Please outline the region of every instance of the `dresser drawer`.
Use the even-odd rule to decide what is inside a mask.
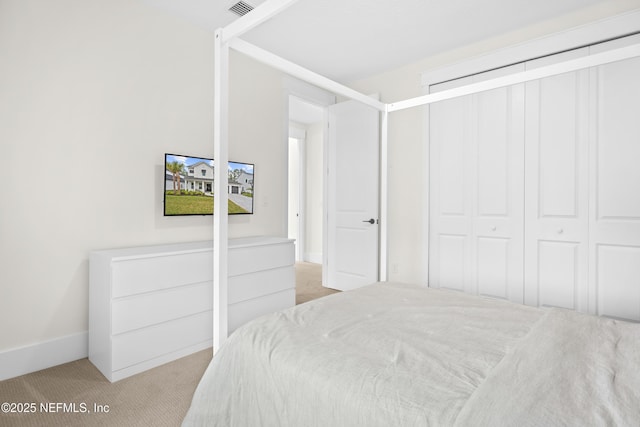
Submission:
[[[293,266],[288,266],[230,277],[228,278],[228,303],[231,304],[265,295],[266,295],[293,288],[295,285],[295,271]]]
[[[118,335],[112,337],[112,370],[117,371],[190,346],[196,343],[212,340],[212,312],[208,311],[187,317]]]
[[[204,282],[213,280],[212,255],[211,251],[198,252],[157,256],[146,258],[112,261],[112,297],[115,298],[179,286]]]
[[[112,303],[112,334],[118,334],[191,315],[212,309],[212,281],[191,285],[116,299]]]
[[[228,275],[231,276],[241,275],[263,270],[292,265],[295,258],[293,244],[288,243],[284,244],[273,244],[250,247],[229,248],[228,265]]]

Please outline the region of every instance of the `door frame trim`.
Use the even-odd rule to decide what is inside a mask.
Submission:
[[[287,147],[286,151],[286,155],[288,159],[289,119],[289,97],[294,96],[306,102],[320,106],[324,109],[322,124],[324,130],[322,138],[323,150],[323,171],[326,171],[327,159],[327,134],[328,118],[327,107],[336,103],[337,99],[336,95],[316,86],[286,74],[283,78],[283,101],[285,128],[283,143]],[[326,178],[323,178],[323,227],[322,236],[323,240],[322,247],[322,285],[326,286],[327,250],[326,243],[326,232],[327,226],[326,221],[327,213],[325,200],[327,199],[327,187]],[[284,220],[283,229],[288,231],[288,215],[284,215]],[[283,187],[285,194],[288,190],[288,172]],[[287,212],[288,197],[285,199],[285,212]],[[304,248],[302,250],[304,254]]]

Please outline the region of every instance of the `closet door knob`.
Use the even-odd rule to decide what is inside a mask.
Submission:
[[[495,225],[491,227],[491,231],[496,231],[497,229],[497,228]]]
[[[560,227],[557,231],[558,234],[563,234],[564,230],[561,228]]]

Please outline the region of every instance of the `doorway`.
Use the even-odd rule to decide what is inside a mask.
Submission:
[[[289,124],[288,199],[288,237],[296,240],[296,262],[309,262],[323,265],[323,226],[322,222],[324,185],[322,170],[324,161],[324,132],[325,108],[296,96],[290,95],[288,100],[289,110]]]
[[[378,184],[379,162],[379,112],[373,108],[355,101],[319,103],[315,103],[302,97],[290,94],[287,99],[289,126],[288,151],[290,155],[288,190],[288,236],[296,240],[296,262],[310,262],[322,265],[322,286],[342,290],[352,289],[377,281],[379,272],[379,198]]]
[[[288,174],[292,179],[291,184],[287,179],[285,193],[291,188],[299,197],[287,197],[287,203],[291,208],[285,227],[290,237],[297,236],[296,260],[322,265],[322,285],[333,289],[344,290],[374,282],[378,276],[379,258],[378,248],[379,230],[378,212],[379,203],[374,201],[373,208],[362,211],[363,206],[369,206],[371,196],[378,196],[377,185],[361,185],[362,179],[369,183],[378,183],[379,163],[376,156],[379,151],[379,111],[364,104],[349,101],[336,104],[336,96],[323,90],[293,78],[288,78],[284,80],[286,120],[289,132],[284,142],[289,153],[289,136],[296,140],[291,142],[292,162],[298,162]],[[345,213],[351,213],[352,222],[344,221]],[[365,235],[374,238],[376,242],[360,238]],[[375,176],[370,177],[369,170],[375,171]],[[289,223],[292,227],[289,233]]]

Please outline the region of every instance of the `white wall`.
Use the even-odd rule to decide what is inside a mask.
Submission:
[[[256,235],[266,235],[287,236],[287,180],[288,122],[283,105],[283,74],[235,51],[230,51],[229,158],[230,160],[254,163],[254,215],[238,215],[229,217],[229,238]]]
[[[3,166],[2,196],[0,211],[0,352],[83,332],[88,329],[88,253],[94,249],[211,239],[212,217],[163,218],[162,214],[163,154],[169,152],[208,157],[213,155],[213,34],[133,0],[0,0],[0,154]],[[282,134],[283,113],[280,109],[282,75],[238,54],[231,55],[230,159],[255,163],[256,185],[255,215],[230,217],[230,237],[258,234],[284,235],[286,160]]]
[[[427,261],[427,256],[423,238],[423,217],[427,211],[427,202],[424,197],[426,180],[424,167],[426,156],[424,145],[424,107],[392,113],[389,124],[389,280],[424,282],[424,273]],[[422,95],[421,76],[423,72],[452,64],[534,39],[640,8],[640,0],[613,0],[600,4],[529,27],[428,58],[395,70],[352,83],[353,88],[363,93],[379,93],[382,101],[389,103]]]

